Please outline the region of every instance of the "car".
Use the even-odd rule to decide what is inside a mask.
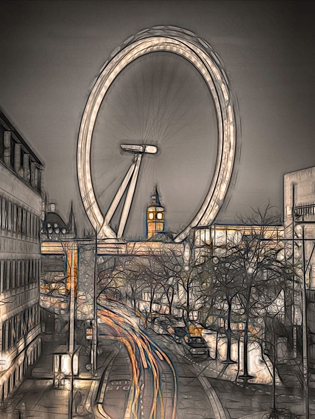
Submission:
[[[188,335],[186,334],[183,339],[182,342],[183,347],[186,353],[189,353],[190,356],[195,357],[199,357],[204,356],[208,358],[210,356],[209,349],[207,345],[207,343],[203,337],[199,336],[194,336]]]
[[[168,333],[168,328],[170,324],[170,320],[167,318],[158,318],[154,320],[153,327],[152,327],[155,333],[162,335],[167,335]]]
[[[187,323],[188,330],[188,334],[191,335],[202,336],[202,334],[204,327],[200,324],[197,322],[192,320],[188,320]]]
[[[171,338],[177,343],[181,343],[185,335],[187,334],[188,330],[186,324],[182,321],[178,321],[176,322],[172,322],[167,329],[169,333]]]

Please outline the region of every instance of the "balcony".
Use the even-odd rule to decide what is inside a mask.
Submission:
[[[294,217],[296,222],[308,222],[312,223],[315,222],[315,203],[308,203],[310,204],[306,204],[295,206],[294,209]]]

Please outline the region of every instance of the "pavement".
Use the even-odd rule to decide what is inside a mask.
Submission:
[[[85,367],[90,363],[88,353],[84,351],[80,351],[79,362],[79,374],[73,381],[73,389],[71,392],[71,380],[66,380],[65,385],[58,388],[53,387],[53,355],[54,351],[60,344],[64,344],[65,340],[63,336],[59,336],[53,340],[47,340],[47,336],[42,335],[42,354],[40,358],[33,368],[29,371],[27,377],[9,399],[0,411],[0,419],[32,418],[37,419],[68,419],[70,416],[75,419],[80,418],[94,418],[94,403],[102,376],[106,365],[106,360],[113,351],[117,350],[114,342],[110,341],[105,344],[100,346],[101,352],[98,358],[98,365],[97,376],[92,376],[91,372]],[[72,414],[69,413],[72,408]]]
[[[206,380],[211,386],[203,385],[203,392],[207,394],[211,405],[212,412],[202,419],[211,417],[229,419],[262,419],[271,409],[273,402],[273,388],[271,384],[255,384],[236,380],[235,368],[227,366],[216,360],[211,359],[205,360],[196,358],[192,359],[185,354],[180,344],[177,344],[167,337],[162,337],[158,336],[159,341],[163,342],[162,346],[168,349],[177,365],[181,365],[181,368],[187,371],[188,366],[192,367],[196,377],[200,380],[201,384]],[[287,388],[277,383],[276,390],[276,401],[278,409],[288,409],[297,416],[304,417],[304,410],[303,401],[300,388]],[[310,391],[310,417],[315,417],[315,393],[312,388]],[[217,400],[219,400],[220,407],[223,408],[223,412],[216,409]],[[194,391],[188,393],[191,399],[195,398]],[[180,409],[178,419],[186,419],[186,416],[181,416]],[[189,417],[203,417],[195,415]]]

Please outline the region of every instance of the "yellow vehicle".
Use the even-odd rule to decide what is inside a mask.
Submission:
[[[190,324],[189,327],[189,335],[194,336],[202,336],[202,332],[204,328],[200,325]]]

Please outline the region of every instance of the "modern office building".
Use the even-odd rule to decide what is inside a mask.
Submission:
[[[41,266],[40,257],[40,233],[42,204],[41,175],[43,166],[37,156],[6,116],[0,111],[0,296],[1,300],[0,309],[0,402],[6,400],[23,379],[29,365],[33,365],[39,357],[41,348],[40,336],[39,282]]]
[[[298,260],[302,259],[303,248],[305,253],[307,282],[308,288],[315,289],[315,254],[313,250],[315,234],[315,167],[305,169],[289,173],[284,176],[284,231],[286,240],[292,251],[294,258]]]
[[[295,281],[294,288],[291,298],[291,315],[293,324],[297,327],[302,326],[303,316],[303,306],[305,303],[307,308],[308,344],[308,349],[309,361],[312,367],[315,368],[315,167],[313,167],[289,173],[284,176],[284,228],[285,242],[287,253],[294,262],[298,269],[298,276]],[[306,294],[307,301],[304,302],[301,298],[301,289],[305,280]]]

